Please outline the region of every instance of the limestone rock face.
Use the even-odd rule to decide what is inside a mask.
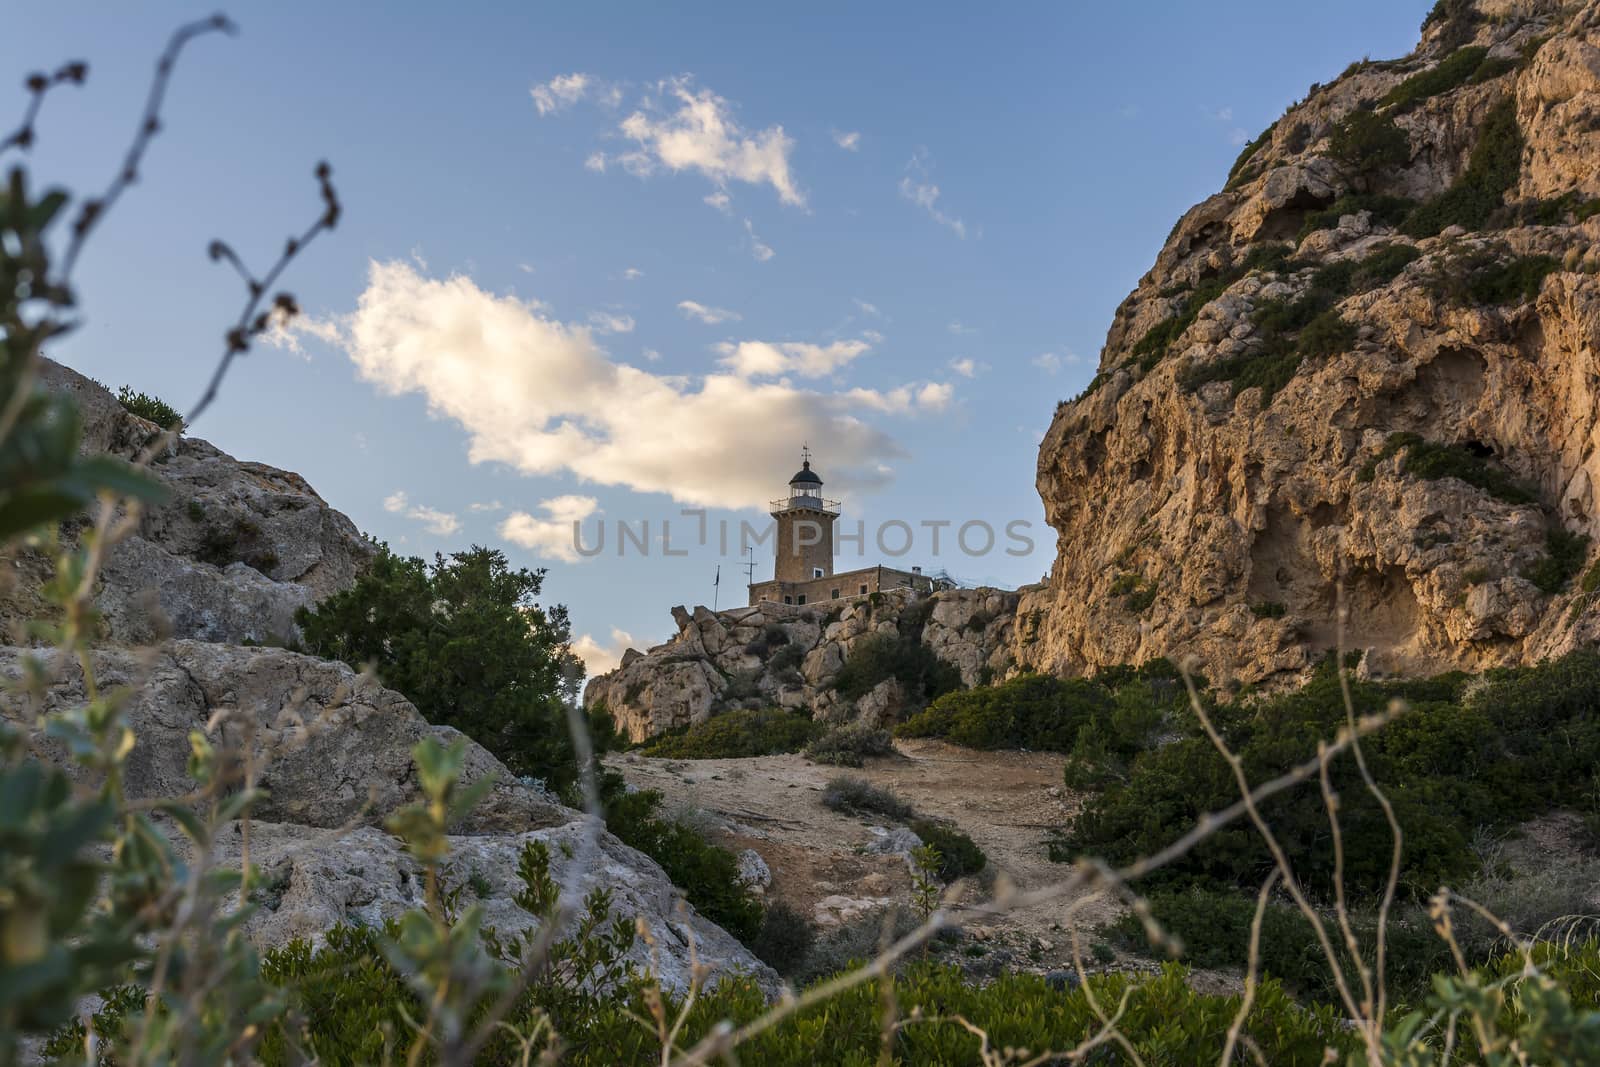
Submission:
[[[394,837],[367,826],[344,834],[296,824],[252,823],[250,860],[260,868],[264,883],[275,887],[245,928],[258,943],[275,944],[297,937],[313,939],[339,922],[377,924],[425,904],[422,871]],[[679,903],[680,894],[651,859],[603,833],[591,861],[578,869],[578,893],[602,887],[611,891],[613,915],[636,915],[645,921],[659,950],[653,962],[644,939],[637,939],[628,956],[642,972],[652,966],[665,987],[680,994],[688,990],[694,961],[711,966],[711,984],[736,972],[747,974],[771,994],[778,992],[779,979],[724,930]],[[518,858],[525,842],[540,841],[548,847],[551,877],[563,885],[585,854],[584,827],[576,812],[566,811],[567,819],[552,827],[524,832],[450,838],[450,857],[441,870],[446,884],[468,886],[472,901],[483,903],[486,924],[507,934],[521,933],[537,925],[512,899],[523,887],[517,873]],[[221,853],[224,860],[237,860],[238,839],[235,835]]]
[[[1600,3],[1526,2],[1480,5],[1475,17],[1430,26],[1418,51],[1396,62],[1359,64],[1285,113],[1223,191],[1187,212],[1111,325],[1095,382],[1083,396],[1060,405],[1040,449],[1036,482],[1060,548],[1047,583],[1020,595],[1006,653],[1019,665],[1061,673],[1089,673],[1108,665],[1195,654],[1213,681],[1290,682],[1339,643],[1339,587],[1348,610],[1346,647],[1365,651],[1363,671],[1406,674],[1534,661],[1600,636],[1600,616],[1573,580],[1553,594],[1535,580],[1562,536],[1600,536],[1600,276],[1600,219],[1567,210],[1600,194]],[[1462,176],[1489,111],[1510,96],[1524,143],[1519,176],[1501,212],[1478,233],[1452,228],[1415,240],[1362,208],[1307,234],[1307,216],[1346,195],[1430,198]],[[1335,307],[1354,335],[1336,353],[1304,356],[1273,395],[1227,371],[1270,349],[1255,315],[1266,305],[1305,292],[1316,269],[1398,245],[1411,245],[1420,257],[1387,283],[1351,291]],[[1405,113],[1379,106],[1408,136],[1409,161],[1361,176],[1330,157],[1328,136],[1341,118],[1466,44],[1482,45],[1506,70],[1421,101]],[[1462,296],[1444,283],[1474,255],[1487,262],[1546,255],[1557,263],[1531,298]],[[1388,442],[1394,433],[1412,433],[1529,490],[1526,499],[1414,468]],[[1227,285],[1160,354],[1134,348],[1152,329],[1184,310],[1188,292],[1217,278]],[[1267,241],[1293,246],[1288,266],[1246,269],[1244,257]]]
[[[723,611],[672,609],[680,633],[644,654],[630,649],[616,670],[592,679],[585,690],[585,707],[606,706],[620,730],[636,741],[670,729],[701,722],[717,711],[733,707],[780,707],[808,711],[814,718],[832,723],[859,721],[886,726],[901,717],[909,698],[897,681],[885,680],[857,700],[845,700],[833,687],[855,646],[870,635],[897,636],[909,631],[941,659],[957,668],[967,686],[1000,679],[1011,670],[1011,630],[1020,594],[989,589],[951,589],[923,596],[901,589],[826,605],[799,607],[769,603]]]
[[[387,815],[421,795],[410,752],[429,735],[449,744],[460,735],[448,727],[429,725],[406,698],[340,663],[242,641],[289,636],[294,609],[349,586],[374,550],[296,474],[235,460],[202,441],[185,437],[153,469],[173,492],[108,559],[97,595],[109,632],[88,657],[100,692],[127,689],[125,712],[137,738],[124,771],[130,799],[180,798],[196,788],[186,769],[192,731],[203,731],[219,749],[250,755],[257,783],[268,795],[252,812],[251,857],[278,890],[248,927],[261,945],[317,935],[338,922],[380,922],[422,902],[421,874],[398,840],[381,829]],[[518,780],[489,752],[469,740],[463,777],[496,783],[482,802],[456,828],[446,878],[483,887],[489,922],[511,931],[531,921],[515,904],[517,856],[527,840],[546,841],[558,882],[585,856],[585,819],[534,784]],[[744,972],[775,994],[779,979],[733,938],[687,906],[656,863],[601,831],[579,888],[611,888],[614,915],[642,920],[651,929],[660,953],[658,974],[667,987],[684,992],[695,953],[717,978]],[[61,746],[37,729],[42,714],[85,703],[82,669],[53,651],[0,644],[0,681],[20,683],[29,657],[43,670],[42,692],[10,684],[0,688],[0,718],[22,729],[38,755],[82,777]],[[130,415],[106,390],[61,366],[46,365],[47,383],[75,394],[84,418],[86,448],[131,457],[157,428]],[[0,590],[0,620],[11,631],[39,610],[39,588],[49,576],[47,559],[23,553],[10,563],[10,582]],[[222,847],[220,860],[238,859],[235,837]],[[635,961],[647,963],[642,942]]]
[[[347,517],[328,506],[299,475],[261,464],[236,460],[201,439],[184,436],[150,468],[169,490],[168,500],[145,511],[136,533],[116,546],[105,562],[97,598],[111,641],[145,644],[164,636],[230,643],[283,641],[294,635],[293,612],[351,584],[375,552]],[[107,389],[67,368],[46,360],[42,376],[48,387],[73,394],[84,422],[84,450],[133,457],[158,427],[126,411]],[[20,608],[30,606],[28,579],[14,595]]]

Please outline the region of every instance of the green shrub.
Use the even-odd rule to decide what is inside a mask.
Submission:
[[[1571,800],[1571,782],[1588,781],[1600,759],[1600,651],[1585,649],[1537,667],[1490,671],[1468,697],[1462,674],[1415,682],[1351,682],[1357,714],[1377,713],[1396,697],[1409,703],[1410,711],[1362,743],[1368,763],[1390,798],[1405,832],[1404,892],[1424,892],[1474,873],[1479,863],[1470,842],[1480,828],[1500,829]],[[1127,779],[1088,799],[1082,813],[1052,849],[1062,860],[1087,853],[1118,863],[1159,850],[1190,828],[1200,815],[1224,807],[1238,797],[1228,766],[1192,724],[1178,719],[1179,739],[1135,755]],[[1330,737],[1346,717],[1335,673],[1326,665],[1303,689],[1271,699],[1216,705],[1211,715],[1242,762],[1248,781],[1260,783],[1314,754],[1315,738]],[[1340,794],[1347,878],[1352,895],[1369,898],[1381,886],[1392,847],[1386,824],[1345,753],[1329,765],[1334,788]],[[1302,880],[1317,892],[1327,893],[1332,867],[1326,815],[1315,783],[1306,783],[1266,801],[1261,808]],[[1239,822],[1225,828],[1154,880],[1170,885],[1226,885],[1255,890],[1272,861],[1253,830]]]
[[[708,843],[697,829],[660,813],[662,794],[655,790],[628,791],[621,776],[610,771],[601,776],[606,828],[626,844],[652,857],[696,909],[740,940],[748,944],[759,932],[763,911],[759,901],[740,880],[737,858],[730,850]]]
[[[406,696],[430,722],[456,727],[501,759],[514,773],[542,778],[555,790],[574,782],[577,769],[565,718],[563,688],[574,667],[566,607],[537,603],[546,572],[511,568],[502,552],[480,547],[435,558],[434,563],[393,555],[385,545],[353,586],[295,614],[309,652],[363,669],[373,663],[382,682]]]
[[[1366,174],[1388,167],[1404,165],[1410,157],[1409,141],[1405,132],[1397,126],[1389,116],[1359,109],[1351,112],[1336,123],[1330,137],[1329,151],[1334,158],[1359,174]]]
[[[661,735],[642,749],[645,756],[682,759],[708,759],[753,757],[800,751],[818,734],[818,727],[808,715],[776,708],[759,710],[737,709],[718,713],[697,724]]]
[[[758,932],[749,947],[754,955],[782,975],[791,977],[799,973],[806,963],[815,942],[816,930],[802,913],[788,904],[778,901],[767,906]]]
[[[1514,95],[1507,94],[1488,113],[1465,170],[1448,189],[1417,206],[1402,223],[1402,231],[1414,237],[1434,236],[1451,225],[1460,225],[1470,231],[1483,229],[1503,201],[1505,193],[1515,186],[1520,174],[1523,139],[1517,123]]]
[[[1208,891],[1196,888],[1180,892],[1159,892],[1147,897],[1153,917],[1185,946],[1181,960],[1195,967],[1243,971],[1247,965],[1250,930],[1256,908],[1255,894]],[[1317,1002],[1338,1002],[1338,989],[1309,920],[1294,905],[1272,902],[1264,911],[1259,947],[1259,973],[1282,981],[1290,991]],[[1421,908],[1394,917],[1386,929],[1386,968],[1392,995],[1412,1001],[1421,1000],[1433,972],[1453,970],[1454,962],[1446,942],[1435,933]],[[1116,921],[1109,930],[1118,944],[1131,951],[1150,950],[1141,921],[1131,914]],[[1367,964],[1372,966],[1377,921],[1372,913],[1358,913],[1351,922]],[[1347,976],[1354,973],[1353,964],[1338,935],[1334,915],[1323,919],[1340,951],[1340,964]],[[1476,954],[1469,962],[1483,962],[1489,957]],[[1473,942],[1486,948],[1489,942],[1485,939]]]
[[[881,815],[893,820],[904,822],[911,820],[915,814],[914,809],[889,788],[876,786],[864,779],[852,776],[840,776],[827,781],[820,801],[831,810],[848,813]]]
[[[1204,307],[1224,293],[1229,286],[1243,276],[1241,272],[1229,271],[1200,282],[1183,300],[1175,314],[1153,327],[1134,344],[1131,354],[1142,371],[1148,372],[1169,354],[1170,348],[1195,321]]]
[[[1226,181],[1231,185],[1258,151],[1269,142],[1278,122],[1274,121],[1254,139],[1245,144],[1229,170]]]
[[[849,723],[828,728],[804,749],[804,755],[815,762],[826,765],[853,767],[862,767],[866,758],[893,755],[894,749],[890,731],[863,723]]]
[[[1401,474],[1428,480],[1452,477],[1485,491],[1495,498],[1511,504],[1538,503],[1538,495],[1533,489],[1467,447],[1429,442],[1412,432],[1398,432],[1390,435],[1383,448],[1358,471],[1358,481],[1369,482],[1375,477],[1377,464],[1403,452]]]
[[[1484,69],[1488,50],[1480,45],[1457,49],[1431,68],[1408,77],[1378,101],[1378,107],[1392,107],[1397,114],[1408,111],[1430,98],[1460,86],[1476,76],[1480,69]]]
[[[1548,529],[1546,535],[1546,554],[1523,570],[1522,575],[1547,595],[1555,595],[1564,590],[1574,576],[1581,570],[1586,557],[1590,538],[1586,535],[1575,534],[1556,524]]]
[[[1364,211],[1370,212],[1374,221],[1385,225],[1396,226],[1406,217],[1415,206],[1415,201],[1404,198],[1371,194],[1345,194],[1328,206],[1309,213],[1305,218],[1296,239],[1297,245],[1313,232],[1335,227],[1341,218],[1347,215],[1356,215]]]
[[[834,682],[835,687],[843,698],[851,701],[860,699],[881,683],[892,678],[900,681],[913,701],[920,704],[960,687],[959,670],[942,660],[916,636],[874,633],[866,636],[856,642]]]
[[[1266,601],[1253,604],[1249,607],[1252,613],[1256,618],[1271,619],[1283,618],[1287,611],[1287,606],[1281,602],[1273,601]]]
[[[1081,679],[1061,679],[1046,675],[1024,674],[996,685],[947,694],[899,726],[896,732],[905,737],[938,737],[966,747],[981,749],[1024,749],[1069,752],[1080,730],[1111,714],[1113,695],[1104,685]]]
[[[122,385],[117,391],[117,399],[127,411],[156,424],[164,429],[176,429],[180,430],[184,429],[183,416],[180,412],[159,398],[143,392],[134,390],[128,385]]]
[[[923,842],[937,850],[938,863],[934,871],[940,879],[948,883],[965,876],[978,873],[987,865],[986,857],[977,844],[967,835],[955,828],[926,818],[916,818],[909,823],[910,828]]]

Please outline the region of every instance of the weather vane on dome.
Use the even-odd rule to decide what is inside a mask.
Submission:
[[[803,442],[802,453],[803,462],[808,463],[811,457],[811,451],[809,448],[808,442]]]

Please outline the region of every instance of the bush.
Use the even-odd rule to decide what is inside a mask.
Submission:
[[[916,818],[909,823],[910,829],[920,837],[925,845],[932,845],[938,852],[938,864],[935,872],[940,879],[948,883],[970,874],[976,874],[986,866],[986,857],[977,844],[968,836],[957,829],[925,818]]]
[[[1358,109],[1350,113],[1336,123],[1330,138],[1330,155],[1360,175],[1388,167],[1403,165],[1410,157],[1409,141],[1405,132],[1397,126],[1389,116]]]
[[[501,759],[516,774],[542,778],[554,790],[574,782],[577,769],[562,704],[577,666],[569,647],[570,630],[565,606],[538,604],[546,572],[511,568],[501,551],[479,547],[426,561],[394,555],[383,545],[368,571],[349,588],[295,614],[309,652],[363,669],[373,663],[382,682],[406,696],[430,722],[456,727]]]
[[[914,703],[920,704],[960,687],[959,670],[942,660],[917,637],[874,633],[861,638],[854,646],[833,684],[842,697],[850,701],[858,700],[880,684],[892,678],[899,680]]]
[[[1586,557],[1590,538],[1586,535],[1575,534],[1558,525],[1546,530],[1546,554],[1523,570],[1522,575],[1547,595],[1555,595],[1564,590],[1574,576],[1581,570]]]
[[[1378,101],[1378,107],[1392,107],[1395,113],[1405,113],[1430,98],[1455,88],[1474,78],[1480,70],[1495,70],[1500,64],[1491,60],[1492,66],[1485,65],[1488,50],[1481,46],[1470,46],[1458,49],[1429,69],[1408,77]]]
[[[1343,216],[1370,212],[1374,221],[1385,225],[1394,226],[1399,224],[1415,206],[1415,202],[1405,198],[1367,194],[1348,194],[1339,198],[1328,206],[1309,213],[1305,218],[1296,239],[1297,244],[1314,232],[1335,227]]]
[[[822,796],[822,803],[831,810],[859,814],[878,814],[894,820],[904,822],[914,818],[914,809],[890,789],[876,786],[861,778],[850,776],[840,776],[827,781]]]
[[[737,709],[715,714],[701,722],[657,737],[641,750],[645,756],[681,759],[708,759],[753,757],[800,751],[818,734],[818,726],[808,715],[776,708],[759,710]]]
[[[1081,729],[1108,715],[1113,704],[1112,691],[1095,682],[1078,679],[1060,679],[1047,675],[1025,674],[998,684],[945,695],[897,728],[900,737],[940,737],[956,744],[979,749],[1023,748],[1044,751],[1069,752]]]
[[[1600,651],[1584,649],[1538,667],[1491,671],[1468,697],[1463,674],[1399,683],[1352,682],[1357,714],[1377,713],[1395,698],[1406,700],[1411,710],[1362,743],[1369,764],[1394,805],[1405,832],[1404,892],[1424,892],[1472,874],[1479,864],[1470,842],[1480,828],[1503,828],[1571,800],[1572,782],[1587,781],[1600,761]],[[1052,849],[1063,860],[1087,853],[1118,863],[1159,850],[1191,827],[1198,816],[1231,804],[1238,796],[1228,766],[1192,725],[1181,723],[1182,737],[1134,757],[1128,776],[1087,801],[1082,813]],[[1299,691],[1267,700],[1219,705],[1211,711],[1219,729],[1242,760],[1248,780],[1262,782],[1314,754],[1314,738],[1332,736],[1346,715],[1331,663]],[[1377,892],[1388,866],[1391,842],[1386,824],[1345,753],[1329,765],[1334,789],[1340,794],[1348,885],[1356,897]],[[1315,783],[1305,783],[1266,802],[1261,806],[1302,881],[1324,893],[1333,867],[1325,813]],[[1158,884],[1257,887],[1272,863],[1254,830],[1235,822],[1154,879]]]
[[[663,795],[653,789],[628,792],[621,776],[609,771],[601,777],[606,827],[621,841],[653,858],[696,909],[747,945],[757,937],[763,918],[762,905],[740,879],[737,858],[730,850],[708,843],[696,829],[659,813]]]
[[[1429,480],[1452,477],[1485,491],[1495,498],[1511,504],[1538,503],[1538,495],[1533,489],[1467,447],[1458,445],[1445,445],[1427,441],[1412,432],[1392,433],[1381,451],[1358,470],[1357,481],[1370,482],[1375,478],[1377,464],[1399,454],[1405,455],[1400,469],[1403,475]]]
[[[182,430],[184,426],[182,413],[159,398],[143,392],[135,392],[131,386],[123,385],[117,391],[117,398],[124,408],[131,413],[156,424],[164,429],[174,429]]]
[[[815,942],[815,930],[803,914],[791,906],[780,901],[770,904],[765,911],[759,931],[749,946],[753,954],[780,974],[789,977],[798,974],[805,965]]]
[[[1460,225],[1469,230],[1482,230],[1503,202],[1505,193],[1515,186],[1520,175],[1523,140],[1516,118],[1514,95],[1508,94],[1493,107],[1486,118],[1465,170],[1448,189],[1416,207],[1402,223],[1402,231],[1414,237],[1434,236],[1451,225]]]
[[[895,752],[890,731],[863,723],[850,723],[829,728],[804,748],[804,755],[815,762],[827,765],[853,767],[862,767],[866,758],[888,756]]]

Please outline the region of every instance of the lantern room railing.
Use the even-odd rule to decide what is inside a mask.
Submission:
[[[838,514],[842,508],[838,500],[827,500],[816,494],[792,493],[788,496],[771,501],[769,510],[774,513],[796,510],[812,510]]]

